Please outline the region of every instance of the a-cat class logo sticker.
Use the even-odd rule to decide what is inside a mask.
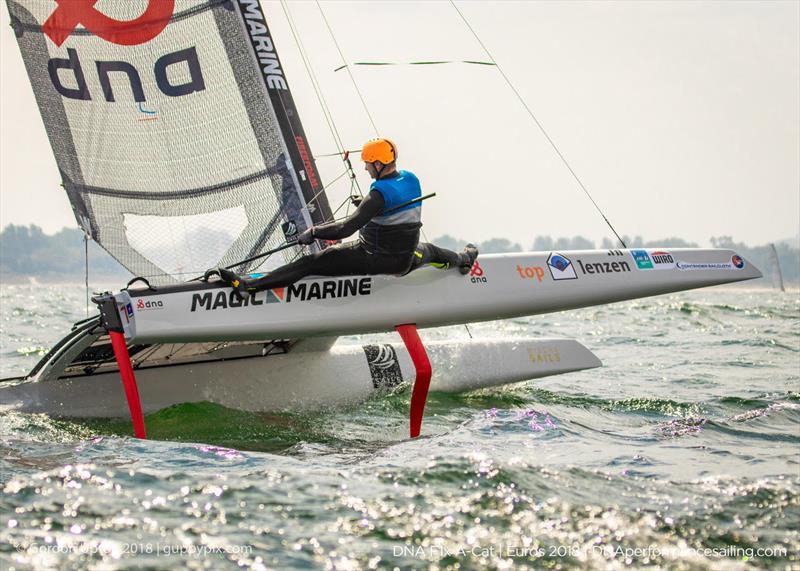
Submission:
[[[174,0],[149,0],[146,8],[140,16],[132,20],[117,20],[106,15],[95,8],[96,0],[55,0],[57,8],[44,23],[42,30],[57,46],[61,46],[79,25],[96,36],[115,44],[129,46],[146,43],[158,36],[168,24],[174,12]]]

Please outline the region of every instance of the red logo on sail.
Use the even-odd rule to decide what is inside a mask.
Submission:
[[[150,0],[143,14],[134,20],[117,20],[109,17],[94,8],[98,0],[54,0],[58,5],[56,9],[45,22],[42,28],[43,32],[52,39],[57,46],[61,46],[79,24],[97,36],[111,43],[128,46],[143,44],[153,39],[161,33],[167,25],[174,12],[174,0]]]

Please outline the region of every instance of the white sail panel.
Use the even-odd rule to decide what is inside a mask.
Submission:
[[[307,187],[313,165],[299,153],[297,138],[308,147],[258,2],[246,0],[119,0],[56,2],[49,0],[7,0],[12,23],[76,218],[88,233],[134,274],[149,276],[155,284],[192,278],[211,266],[230,264],[284,243],[280,225],[291,219],[301,231],[312,223],[323,221],[330,211],[323,193]],[[164,231],[173,226],[190,225],[192,235],[208,234],[202,241],[205,255],[185,239],[186,233]],[[245,224],[219,233],[233,210],[244,213]],[[269,67],[260,64],[255,54],[266,46],[272,48]],[[267,73],[280,75],[282,82],[270,82]],[[125,230],[136,219],[134,234]],[[287,258],[297,255],[291,248],[284,253]],[[306,199],[316,196],[310,209]],[[252,35],[255,21],[259,36]]]
[[[144,216],[133,214],[123,214],[126,240],[130,246],[158,267],[163,268],[180,282],[187,268],[210,267],[223,257],[228,249],[234,244],[248,224],[245,208],[241,206],[212,213],[176,217],[160,216]],[[174,249],[159,247],[150,237],[154,234],[167,237],[169,243],[178,246]]]

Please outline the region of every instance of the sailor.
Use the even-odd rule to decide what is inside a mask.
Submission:
[[[367,171],[374,180],[367,195],[358,201],[357,208],[352,215],[343,220],[310,227],[297,238],[299,244],[308,245],[317,240],[342,240],[359,230],[359,239],[354,242],[332,246],[318,252],[304,256],[260,278],[243,278],[224,268],[208,271],[206,277],[215,272],[243,298],[258,291],[286,286],[310,275],[331,276],[392,274],[403,275],[425,264],[430,264],[443,269],[456,268],[463,276],[470,271],[478,255],[478,249],[469,243],[461,254],[427,243],[419,243],[421,220],[421,201],[407,203],[421,197],[421,188],[417,177],[412,172],[396,169],[397,146],[387,138],[369,140],[363,147],[361,156]]]

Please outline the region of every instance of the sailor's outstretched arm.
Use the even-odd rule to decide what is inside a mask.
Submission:
[[[382,195],[379,191],[371,190],[363,200],[353,214],[343,220],[316,226],[313,227],[313,237],[316,238],[330,240],[338,240],[348,237],[368,223],[374,217],[380,215],[384,207],[384,200]]]

